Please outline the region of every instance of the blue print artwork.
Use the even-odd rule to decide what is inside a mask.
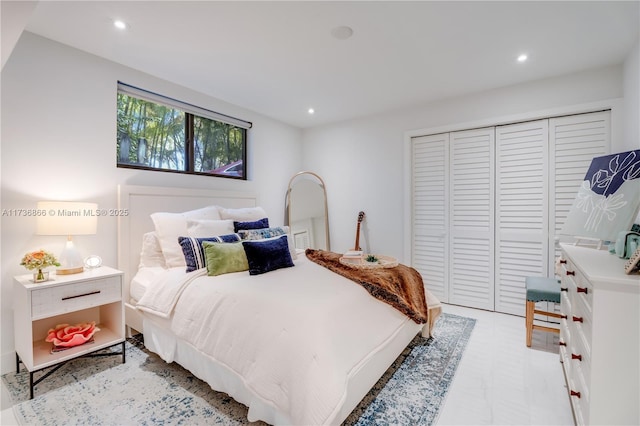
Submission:
[[[613,241],[619,232],[630,229],[632,223],[637,214],[640,203],[640,150],[635,150],[594,158],[587,172],[561,233],[565,235],[596,238]]]

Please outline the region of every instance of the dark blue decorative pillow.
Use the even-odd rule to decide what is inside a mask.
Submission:
[[[211,242],[218,242],[223,243],[236,242],[240,241],[240,236],[236,233],[219,236],[198,238],[190,237],[179,237],[178,241],[182,249],[185,258],[186,266],[186,272],[189,272],[206,267],[204,250],[202,243],[206,241]]]
[[[265,228],[269,228],[269,223],[268,218],[265,218],[255,221],[242,222],[234,221],[234,232],[238,232],[240,230],[260,229]]]
[[[290,253],[286,234],[276,238],[259,240],[246,240],[242,242],[248,262],[250,275],[258,275],[275,270],[294,266]]]

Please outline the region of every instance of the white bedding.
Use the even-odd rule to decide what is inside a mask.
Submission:
[[[374,355],[407,326],[414,327],[416,335],[422,328],[390,306],[371,297],[361,286],[310,261],[299,255],[294,267],[254,276],[241,272],[212,277],[206,276],[202,270],[186,274],[180,270],[168,270],[162,278],[163,284],[150,285],[137,306],[146,313],[170,319],[171,332],[177,337],[241,376],[247,389],[263,404],[272,405],[295,424],[332,424],[345,401],[348,380]],[[166,350],[161,356],[168,362],[173,362],[173,354]],[[250,421],[256,420],[250,405],[248,417]]]
[[[156,284],[160,277],[166,273],[166,268],[155,266],[153,267],[144,267],[140,268],[130,283],[129,294],[130,299],[135,305],[140,300],[150,287]]]

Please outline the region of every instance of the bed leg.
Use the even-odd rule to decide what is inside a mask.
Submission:
[[[425,338],[427,338],[431,337],[430,328],[430,327],[429,323],[427,323],[423,325],[421,331],[421,336]]]

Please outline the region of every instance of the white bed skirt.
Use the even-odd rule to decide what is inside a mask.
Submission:
[[[196,349],[191,345],[177,338],[170,332],[169,320],[160,320],[143,315],[144,342],[146,347],[167,362],[175,362],[187,369],[198,378],[208,383],[214,390],[226,393],[237,401],[249,407],[248,416],[249,421],[261,420],[274,425],[293,424],[287,414],[277,410],[273,405],[255,395],[246,385],[242,377],[230,368]],[[349,377],[346,396],[332,424],[341,424],[409,343],[423,327],[409,320],[387,342],[378,352]],[[424,327],[424,334],[428,334],[428,328]]]

